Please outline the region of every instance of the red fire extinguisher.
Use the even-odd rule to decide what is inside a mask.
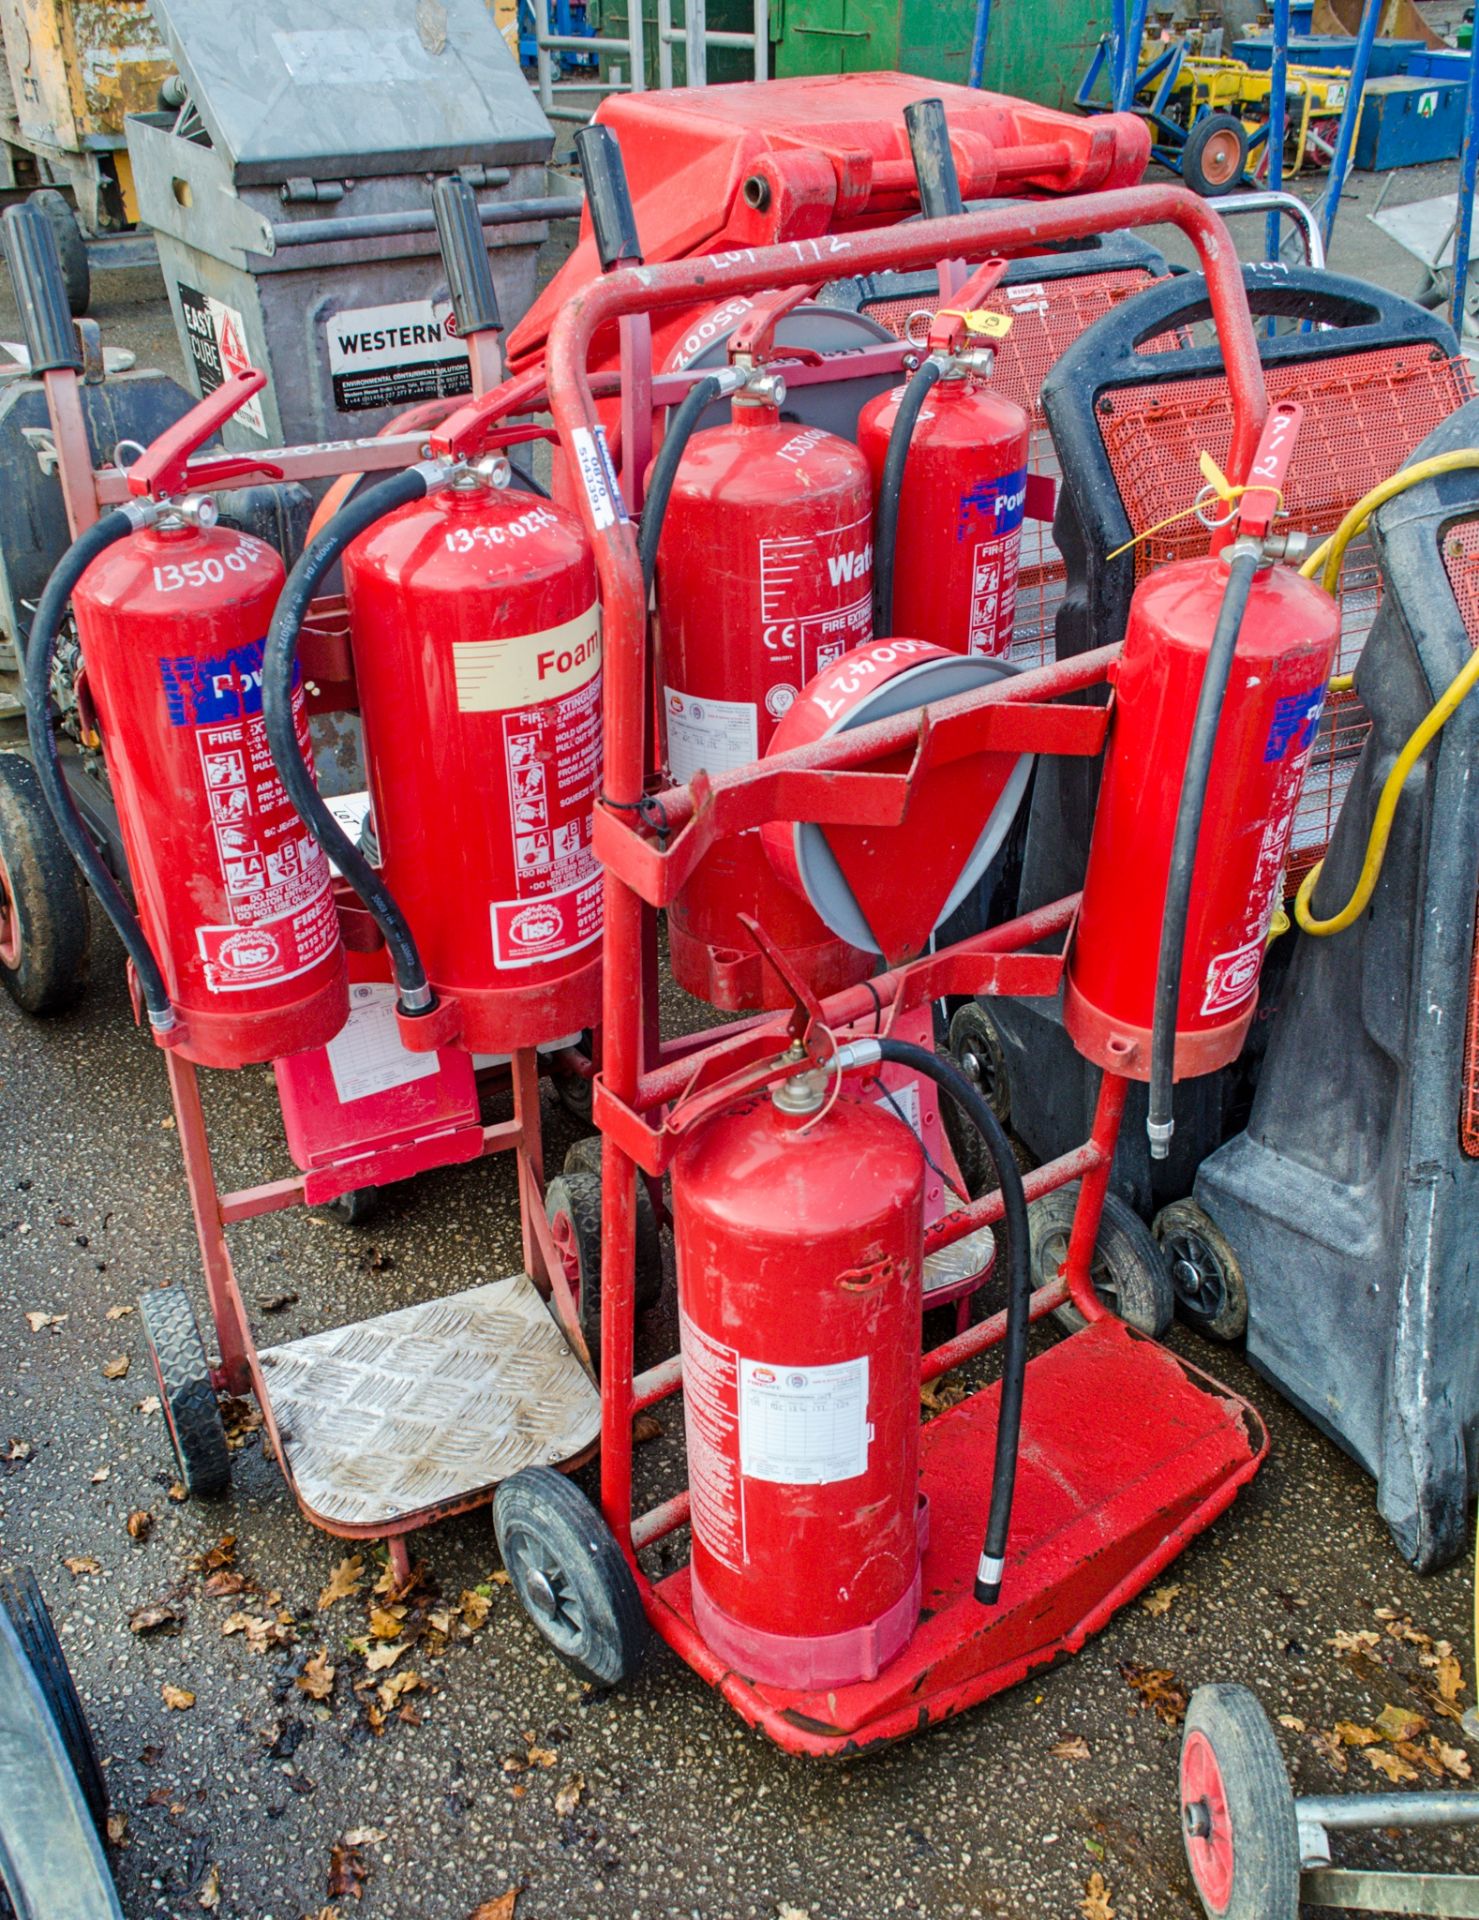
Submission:
[[[1067,964],[1064,1015],[1067,1031],[1082,1054],[1120,1075],[1152,1082],[1152,1150],[1163,1155],[1170,1136],[1170,1079],[1211,1072],[1237,1056],[1253,1016],[1269,926],[1278,899],[1303,777],[1315,737],[1340,630],[1331,596],[1290,568],[1273,564],[1270,527],[1302,411],[1294,402],[1272,408],[1230,545],[1216,555],[1173,563],[1149,575],[1136,590],[1117,667],[1111,735],[1092,836],[1082,901]]]
[[[872,496],[866,461],[856,447],[831,433],[782,421],[784,380],[766,366],[776,321],[806,294],[800,289],[757,302],[730,340],[731,367],[698,389],[699,400],[728,392],[733,421],[686,436],[696,411],[674,422],[649,481],[643,533],[644,559],[654,559],[664,681],[661,696],[668,765],[675,780],[686,781],[702,768],[711,775],[762,757],[778,723],[814,674],[871,636]],[[726,1010],[786,1004],[777,982],[743,934],[739,915],[753,916],[820,995],[867,977],[869,958],[831,935],[808,905],[773,876],[756,832],[714,846],[669,910],[670,958],[675,980],[694,995]]]
[[[875,631],[882,636],[900,634],[924,639],[956,652],[998,656],[1005,654],[1012,638],[1022,525],[1026,495],[1030,422],[1024,410],[986,385],[994,357],[991,343],[1010,327],[1010,318],[978,306],[1002,278],[1006,262],[991,259],[969,279],[954,305],[936,311],[929,327],[926,357],[906,386],[877,396],[865,406],[859,420],[859,444],[868,460],[878,495],[875,555]]]
[[[263,644],[285,574],[279,555],[260,540],[216,526],[215,503],[197,492],[181,499],[189,456],[266,383],[255,369],[229,380],[158,439],[127,472],[134,502],[93,525],[63,561],[38,610],[28,662],[28,717],[38,768],[59,822],[129,948],[155,1036],[200,1066],[231,1067],[273,1059],[328,1042],[348,1017],[346,970],[328,863],[288,800],[268,754],[261,703]],[[51,663],[69,591],[80,641],[79,706],[94,715],[115,799],[138,915],[135,919],[83,832],[57,767],[48,704]],[[246,457],[198,463],[188,480],[193,489],[278,470]],[[312,759],[301,687],[292,694],[292,735],[305,779],[312,782]]]

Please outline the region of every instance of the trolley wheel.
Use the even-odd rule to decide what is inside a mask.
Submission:
[[[1166,1264],[1149,1229],[1128,1204],[1112,1192],[1107,1193],[1090,1273],[1098,1297],[1112,1313],[1142,1333],[1159,1338],[1170,1328],[1174,1312],[1174,1297]],[[1036,1290],[1055,1279],[1067,1256],[1079,1184],[1075,1182],[1038,1199],[1029,1209],[1033,1285]],[[1077,1331],[1086,1323],[1072,1303],[1066,1303],[1053,1313],[1058,1324],[1068,1331]]]
[[[1189,130],[1181,155],[1181,171],[1185,184],[1203,197],[1218,197],[1234,189],[1243,177],[1247,156],[1247,133],[1241,121],[1234,115],[1214,112],[1205,115]]]
[[[1247,1287],[1231,1245],[1202,1207],[1193,1200],[1185,1199],[1169,1204],[1158,1213],[1153,1224],[1153,1234],[1161,1248],[1180,1316],[1191,1326],[1208,1337],[1227,1342],[1239,1340],[1246,1332],[1248,1313]]]
[[[90,302],[90,267],[85,238],[73,206],[59,190],[47,187],[34,190],[28,197],[29,202],[44,214],[54,234],[70,311],[74,317],[87,314]]]
[[[380,1189],[373,1186],[350,1190],[323,1204],[321,1211],[343,1226],[358,1226],[368,1220],[379,1208]]]
[[[557,1071],[550,1075],[557,1099],[570,1117],[587,1126],[593,1122],[593,1082],[574,1073]]]
[[[950,1021],[947,1049],[957,1065],[987,1101],[1005,1128],[1010,1121],[1010,1094],[1005,1052],[999,1033],[985,1010],[978,1003],[968,1002],[957,1009]],[[965,1118],[954,1101],[944,1097],[939,1106],[948,1139],[968,1191],[975,1196],[993,1176],[990,1160],[977,1130]]]
[[[599,1686],[614,1686],[636,1673],[649,1632],[635,1578],[599,1511],[565,1476],[547,1465],[524,1468],[498,1487],[493,1504],[494,1527],[504,1566],[531,1621],[563,1661],[584,1680]]]
[[[87,981],[89,956],[89,915],[85,883],[54,823],[29,760],[14,752],[0,752],[0,984],[23,1011],[36,1017],[59,1013],[76,1003]]]
[[[559,1242],[577,1262],[582,1288],[588,1266],[594,1275],[595,1287],[591,1327],[598,1328],[600,1257],[600,1214],[601,1136],[594,1135],[575,1142],[566,1153],[562,1175],[551,1181],[546,1193],[546,1210]],[[639,1175],[636,1192],[637,1253],[635,1282],[637,1310],[647,1311],[658,1303],[663,1285],[662,1244],[657,1214],[645,1178]],[[593,1187],[582,1186],[575,1205],[591,1224],[577,1229],[573,1212],[567,1207],[563,1212],[571,1219],[571,1233],[564,1239],[549,1197],[558,1183],[574,1176],[578,1182],[593,1182]]]
[[[190,1496],[216,1498],[228,1492],[231,1473],[230,1457],[216,1396],[210,1381],[207,1358],[188,1296],[178,1285],[148,1291],[139,1298],[140,1314],[159,1390],[169,1436],[181,1480]]]
[[[105,1834],[108,1811],[108,1791],[100,1760],[80,1698],[39,1585],[29,1569],[20,1568],[0,1577],[0,1604],[15,1631],[52,1716],[99,1836]]]
[[[1197,1894],[1211,1920],[1298,1920],[1300,1859],[1295,1801],[1273,1730],[1254,1693],[1241,1685],[1222,1683],[1196,1688],[1189,1703],[1180,1758],[1179,1792],[1184,1846]]]

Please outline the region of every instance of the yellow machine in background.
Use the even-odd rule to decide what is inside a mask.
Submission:
[[[1290,64],[1287,70],[1287,127],[1285,165],[1286,181],[1308,167],[1325,168],[1333,155],[1336,130],[1348,100],[1350,72]],[[1232,59],[1191,56],[1182,61],[1171,95],[1185,126],[1192,125],[1202,109],[1232,115],[1243,122],[1250,136],[1268,123],[1271,75]]]
[[[160,88],[175,70],[145,0],[0,0],[4,58],[0,65],[0,189],[35,190],[56,231],[74,312],[85,311],[88,268],[85,241],[128,232],[138,219],[124,129],[125,115],[157,107]]]

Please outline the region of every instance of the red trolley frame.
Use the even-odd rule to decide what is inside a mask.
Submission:
[[[604,1135],[601,1508],[635,1573],[647,1617],[659,1634],[746,1718],[791,1751],[831,1757],[859,1750],[942,1719],[1020,1679],[1032,1667],[1078,1647],[1225,1507],[1262,1461],[1267,1438],[1252,1408],[1105,1312],[1088,1277],[1127,1085],[1106,1074],[1089,1141],[1025,1178],[1030,1199],[1078,1179],[1082,1183],[1062,1274],[1032,1297],[1034,1320],[1071,1300],[1088,1324],[1030,1363],[1016,1509],[1002,1606],[984,1610],[971,1595],[994,1438],[997,1389],[981,1390],[924,1428],[921,1487],[932,1503],[923,1620],[908,1648],[873,1681],[814,1695],[756,1684],[723,1666],[695,1629],[687,1567],[654,1582],[639,1565],[639,1550],[687,1523],[686,1491],[639,1517],[632,1514],[632,1416],[682,1387],[679,1358],[634,1374],[635,1176],[660,1177],[674,1153],[673,1103],[697,1100],[723,1076],[774,1058],[809,1020],[771,1015],[663,1047],[656,1036],[656,917],[715,839],[774,819],[881,828],[901,824],[925,770],[979,752],[1097,754],[1111,710],[1059,700],[1108,680],[1119,649],[1109,648],[723,774],[648,794],[647,605],[632,526],[597,472],[578,504],[598,557],[605,630],[605,796],[596,811],[595,845],[606,869],[603,1055],[593,1110]],[[550,407],[567,457],[600,429],[587,362],[596,333],[613,323],[679,304],[960,257],[1160,222],[1178,225],[1200,252],[1227,367],[1233,416],[1232,479],[1246,477],[1268,406],[1232,239],[1208,204],[1180,188],[1138,188],[653,267],[620,269],[574,295],[552,329],[547,364]],[[1070,899],[894,969],[809,1011],[842,1038],[854,1023],[887,1022],[944,994],[1055,993],[1077,902]],[[922,1382],[986,1351],[1005,1335],[999,1314],[923,1356]],[[930,1229],[926,1252],[1002,1218],[1001,1197],[993,1192]],[[1029,951],[1058,936],[1058,951]]]

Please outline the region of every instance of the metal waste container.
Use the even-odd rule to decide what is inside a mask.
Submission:
[[[573,203],[545,197],[552,130],[482,0],[314,0],[260,0],[230,9],[216,0],[150,0],[155,19],[177,66],[183,102],[176,110],[130,115],[126,127],[141,217],[153,230],[191,382],[203,396],[242,365],[264,369],[270,385],[228,425],[222,438],[237,449],[373,434],[395,412],[420,400],[469,390],[468,356],[455,334],[432,208],[434,180],[455,170],[478,192],[502,317],[511,326],[533,301],[537,252],[552,214]]]

